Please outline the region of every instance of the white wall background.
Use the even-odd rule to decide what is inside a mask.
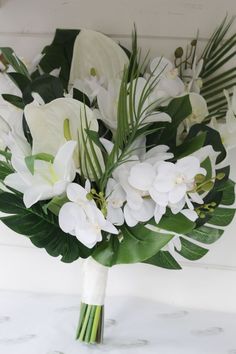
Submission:
[[[184,46],[196,33],[200,28],[200,40],[203,44],[226,13],[236,14],[236,0],[128,0],[0,0],[0,46],[9,46],[15,49],[16,53],[27,61],[31,60],[40,52],[43,47],[51,41],[55,28],[89,28],[101,31],[110,35],[122,44],[130,46],[130,34],[135,21],[138,30],[139,38],[139,43],[143,50],[151,49],[151,57],[157,54],[171,57],[174,50],[180,45]],[[112,270],[108,290],[109,294],[131,293],[140,292],[164,301],[192,306],[213,308],[217,307],[223,310],[236,310],[236,219],[226,232],[224,237],[211,247],[211,252],[202,260],[193,264],[183,262],[185,269],[179,272],[162,270],[143,265],[121,266]],[[16,289],[51,292],[61,292],[78,293],[80,289],[80,266],[79,262],[69,265],[63,264],[57,259],[50,258],[44,250],[33,248],[29,240],[7,229],[4,225],[0,224],[0,289]],[[235,150],[229,154],[229,160],[232,165],[232,178],[236,179],[236,164],[234,156]]]

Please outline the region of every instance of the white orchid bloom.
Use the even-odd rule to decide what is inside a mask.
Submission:
[[[191,199],[195,202],[202,204],[203,200],[197,193],[191,193],[195,185],[195,181],[194,179],[197,174],[207,175],[205,169],[201,168],[199,159],[193,156],[187,156],[177,161],[176,164],[169,162],[163,162],[157,166],[157,174],[149,191],[152,198],[159,207],[155,210],[155,219],[157,223],[165,212],[165,208],[168,206],[175,215],[180,212],[182,213],[191,220],[196,220],[197,214],[194,210]],[[185,204],[187,204],[188,208],[184,208]]]
[[[185,197],[186,193],[191,191],[195,185],[195,181],[194,179],[197,174],[201,174],[206,175],[206,170],[201,167],[199,159],[193,156],[187,156],[177,161],[175,164],[170,162],[164,162],[158,166],[157,170],[157,176],[154,183],[154,187],[157,192],[161,194],[164,193],[168,193],[168,202],[175,204],[181,201],[183,197]]]
[[[63,231],[77,237],[79,241],[85,245],[89,248],[91,248],[98,242],[102,241],[102,230],[112,234],[118,234],[118,231],[115,227],[110,221],[106,220],[104,216],[101,212],[96,205],[95,201],[87,197],[87,196],[90,191],[90,185],[86,184],[85,188],[75,183],[70,183],[67,188],[67,196],[70,202],[64,204],[60,210],[59,215],[59,225]]]
[[[150,198],[149,189],[152,185],[155,175],[156,168],[158,164],[165,160],[173,157],[173,154],[168,152],[168,147],[163,145],[157,146],[143,154],[142,143],[145,147],[145,140],[142,141],[138,141],[137,146],[136,155],[131,156],[128,162],[124,163],[113,172],[113,177],[117,183],[121,186],[125,194],[125,199],[126,203],[124,206],[124,215],[126,223],[130,226],[134,226],[139,222],[145,222],[149,220],[153,217],[156,207],[154,201]],[[119,195],[121,196],[121,191]]]
[[[231,98],[228,91],[224,89],[224,93],[227,100],[228,106],[225,119],[223,120],[224,119],[217,120],[214,116],[211,120],[209,124],[210,127],[218,131],[221,137],[222,142],[228,150],[234,148],[236,145],[236,141],[235,137],[236,131],[236,86],[234,86],[233,90],[233,94]]]
[[[122,225],[124,222],[124,215],[122,209],[124,203],[126,199],[126,195],[124,190],[120,184],[112,178],[110,178],[107,183],[106,191],[107,211],[107,220],[111,222],[112,224],[117,225]]]
[[[98,131],[99,128],[97,120],[92,110],[77,100],[70,98],[58,98],[45,105],[36,105],[34,102],[26,106],[24,111],[26,120],[30,130],[33,140],[32,152],[35,154],[43,152],[54,156],[58,150],[67,140],[64,130],[64,126],[65,120],[68,120],[69,126],[70,140],[79,140],[78,150],[75,154],[75,162],[77,168],[81,168],[86,172],[85,165],[86,163],[84,159],[85,153],[81,129],[84,129],[84,135],[86,140],[86,120],[87,120],[89,128],[94,131]],[[99,148],[94,143],[93,145],[102,169],[104,168],[104,164],[102,154]],[[82,166],[79,165],[78,153],[80,154]],[[91,151],[91,147],[87,146],[88,151]],[[89,168],[88,168],[89,175],[91,172]]]
[[[188,68],[183,71],[183,78],[185,83],[187,87],[187,92],[193,92],[199,94],[202,87],[202,80],[200,76],[199,76],[202,70],[203,64],[204,63],[203,59],[200,59],[197,64],[197,60],[196,55],[193,62],[192,68]]]
[[[220,136],[221,136],[221,140],[227,150],[229,150],[235,147],[236,145],[236,138],[235,140],[236,131],[236,118],[233,118],[235,121],[232,121],[228,124],[225,122],[221,120],[219,121],[214,117],[210,120],[209,126],[219,132]]]
[[[171,98],[176,97],[183,94],[185,88],[184,84],[178,75],[178,71],[169,60],[163,57],[155,57],[150,64],[150,68],[151,74],[153,78],[157,83],[153,93],[155,94],[157,98],[164,100],[165,104],[167,104]]]
[[[122,78],[124,67],[128,64],[129,60],[125,52],[118,44],[108,37],[101,33],[95,31],[82,29],[76,38],[74,45],[69,82],[72,86],[77,79],[84,80],[91,78],[91,73],[96,76],[98,80],[104,80],[104,86],[107,87],[109,81],[116,79]]]
[[[34,204],[41,200],[47,200],[64,193],[68,184],[74,180],[76,172],[73,160],[73,154],[77,143],[74,141],[69,141],[62,146],[57,153],[53,162],[49,162],[40,160],[35,160],[34,165],[34,172],[30,171],[27,166],[25,159],[13,156],[11,161],[12,165],[16,172],[7,176],[4,181],[6,185],[22,193],[23,193],[23,200],[26,207],[29,208]]]
[[[74,88],[77,89],[83,93],[89,98],[90,102],[91,103],[92,103],[102,89],[105,82],[104,78],[99,78],[95,75],[91,75],[90,77],[86,78],[83,80],[79,79],[75,80],[75,81],[70,91],[71,96],[73,97],[73,90]]]

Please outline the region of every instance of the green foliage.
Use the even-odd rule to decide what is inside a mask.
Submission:
[[[209,111],[211,116],[216,116],[220,117],[224,116],[227,106],[227,102],[222,91],[225,89],[230,90],[236,83],[236,70],[235,66],[227,70],[225,68],[231,59],[235,57],[236,53],[235,47],[236,43],[236,32],[227,39],[225,37],[230,29],[234,21],[234,17],[228,19],[227,15],[211,37],[204,50],[201,58],[205,61],[200,75],[203,80],[203,85],[201,91],[201,93],[207,101]]]
[[[46,73],[49,73],[55,69],[61,68],[59,76],[63,84],[63,86],[67,91],[69,78],[73,52],[74,43],[77,36],[80,32],[80,30],[57,29],[52,44],[48,46],[46,46],[42,52],[44,55],[39,64],[40,68]],[[33,73],[32,77],[35,77],[39,75],[38,69],[37,71]]]
[[[120,228],[122,233],[122,239],[119,241],[117,237],[111,236],[109,240],[104,240],[95,250],[92,257],[102,264],[106,266],[110,267],[116,264],[130,263],[134,263],[141,262],[153,256],[171,240],[173,236],[172,234],[158,232],[149,230],[143,225],[141,224],[131,228],[127,226],[123,226]]]
[[[207,226],[202,226],[200,227],[195,229],[191,231],[191,233],[185,235],[192,239],[205,244],[211,244],[215,242],[222,236],[223,232],[223,230],[221,229],[214,228]]]
[[[32,93],[35,92],[39,94],[41,96],[45,103],[48,103],[55,99],[62,97],[64,97],[64,91],[63,86],[60,79],[50,75],[46,74],[45,74],[36,78],[28,85],[27,86],[23,92],[23,97],[25,105],[32,102],[33,100]]]
[[[152,145],[165,144],[169,146],[174,152],[176,148],[176,138],[177,130],[181,122],[186,118],[192,113],[192,109],[188,95],[185,95],[180,97],[172,99],[167,107],[163,108],[163,111],[169,115],[172,119],[171,123],[162,123],[162,128],[157,135],[155,131],[147,137],[147,145]]]
[[[14,172],[12,168],[7,162],[1,161],[0,162],[0,181],[3,182],[6,177],[10,174]]]
[[[178,253],[185,258],[192,261],[198,260],[204,256],[208,251],[208,249],[206,249],[196,244],[189,241],[182,237],[180,237],[181,245],[181,250],[179,250],[175,249],[177,253]]]
[[[181,267],[179,264],[171,254],[167,251],[159,251],[157,254],[150,258],[144,261],[143,263],[145,263],[156,266],[161,267],[166,269],[170,269],[174,270],[174,269],[178,270],[182,268]]]
[[[0,50],[6,62],[11,65],[16,72],[21,74],[29,78],[29,74],[27,69],[25,65],[16,55],[12,48],[8,47],[0,47]]]
[[[21,97],[15,95],[9,94],[2,94],[2,98],[6,101],[10,103],[16,107],[22,109],[24,109],[24,105],[25,106],[23,101]]]
[[[90,256],[91,251],[83,245],[74,237],[62,231],[59,226],[57,217],[50,212],[44,213],[40,203],[28,209],[25,208],[22,199],[22,195],[16,195],[12,193],[2,192],[0,199],[0,211],[4,213],[11,214],[10,216],[1,217],[1,221],[12,230],[18,233],[29,237],[29,238],[34,245],[40,248],[44,248],[50,255],[55,257],[62,256],[61,260],[64,262],[69,263],[74,261],[80,257],[84,258]]]

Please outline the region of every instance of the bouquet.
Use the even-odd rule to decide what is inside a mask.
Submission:
[[[228,207],[235,202],[234,183],[229,177],[230,168],[226,162],[227,149],[234,145],[236,130],[236,107],[235,66],[227,69],[227,65],[234,56],[235,34],[225,41],[226,35],[233,21],[225,18],[209,40],[203,52],[198,51],[198,38],[194,39],[185,50],[180,47],[175,50],[173,62],[162,56],[151,58],[141,52],[138,46],[136,30],[133,31],[130,51],[103,34],[90,30],[57,30],[52,44],[45,47],[39,57],[32,64],[27,64],[8,47],[1,48],[1,92],[2,100],[0,122],[0,180],[1,184],[0,201],[1,221],[15,232],[27,236],[36,247],[44,248],[51,256],[60,257],[63,262],[74,262],[80,257],[85,259],[83,265],[84,275],[80,317],[76,338],[85,343],[101,343],[103,335],[104,300],[108,269],[114,265],[141,262],[169,269],[180,269],[182,257],[192,261],[198,260],[208,252],[208,246],[220,238],[225,228],[233,219],[235,209]]]

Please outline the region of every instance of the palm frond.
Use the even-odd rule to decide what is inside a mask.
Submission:
[[[203,52],[201,58],[204,62],[200,77],[202,78],[203,84],[201,90],[202,96],[206,99],[209,109],[210,116],[215,116],[219,119],[227,109],[227,102],[223,92],[224,89],[231,91],[232,87],[236,84],[236,65],[226,71],[225,68],[230,65],[231,60],[236,57],[236,32],[225,41],[225,37],[234,22],[234,17],[230,18],[230,19],[226,16],[220,25],[213,34],[209,40]]]

